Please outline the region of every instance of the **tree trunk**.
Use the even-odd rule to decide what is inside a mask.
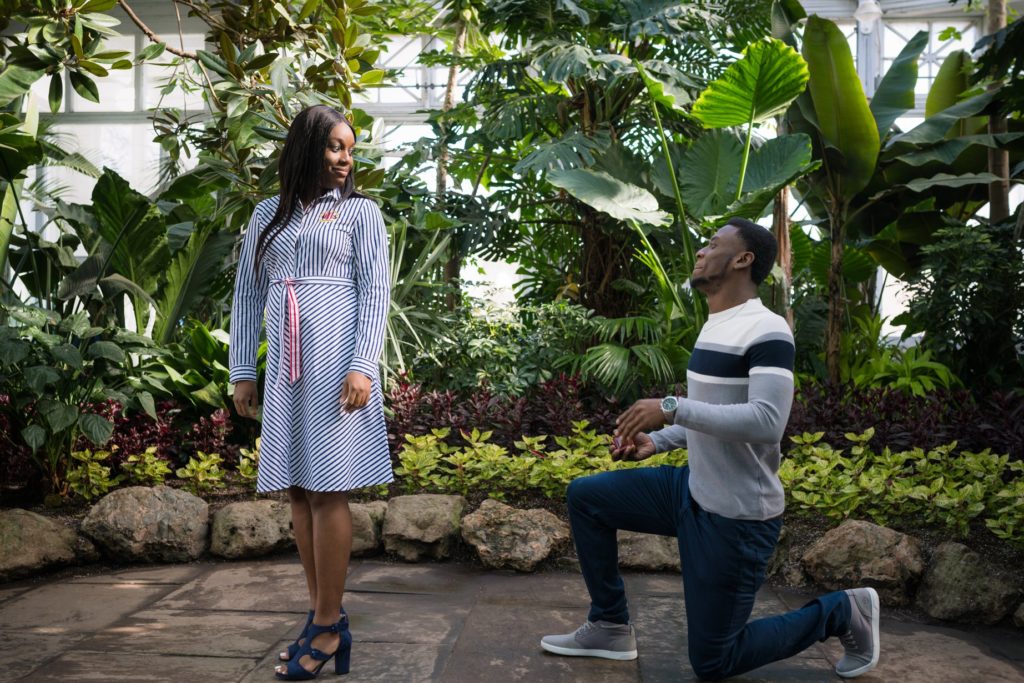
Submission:
[[[989,218],[992,223],[998,223],[1009,217],[1009,162],[1008,151],[1004,149],[990,148],[988,152],[989,171],[1000,179],[989,184]],[[987,16],[987,34],[993,34],[1006,27],[1006,0],[989,0]],[[989,117],[988,130],[989,134],[995,135],[1008,132],[1005,118],[995,115]],[[990,90],[999,86],[992,84]]]
[[[459,279],[462,263],[461,240],[451,239],[449,257],[444,267],[444,282],[449,287],[446,297],[446,305],[449,310],[454,310],[459,302]],[[442,119],[441,128],[441,139],[438,150],[436,177],[436,194],[438,209],[443,210],[447,188],[449,152],[445,137],[444,123]],[[457,84],[458,64],[453,62],[449,69],[444,99],[442,105],[442,111],[447,112],[454,107],[454,90]],[[452,48],[453,57],[461,56],[465,48],[467,33],[467,23],[461,19],[457,25],[455,38]]]
[[[828,310],[826,328],[825,349],[828,380],[830,384],[838,385],[840,381],[840,344],[842,331],[844,300],[843,295],[842,266],[845,226],[845,222],[837,217],[830,217],[831,256],[828,274],[828,288],[827,292]]]
[[[789,197],[788,187],[783,187],[776,198],[773,213],[773,229],[778,246],[777,262],[783,270],[782,282],[776,286],[775,291],[779,293],[780,299],[777,303],[777,310],[781,310],[791,329],[795,329],[795,323],[791,304],[792,270],[792,248],[789,231],[790,229],[788,201]]]

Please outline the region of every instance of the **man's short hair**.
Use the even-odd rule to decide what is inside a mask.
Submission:
[[[756,285],[760,285],[771,271],[778,252],[777,240],[771,231],[758,224],[744,218],[734,217],[726,224],[736,227],[748,250],[754,254],[754,261],[751,267],[751,278]]]

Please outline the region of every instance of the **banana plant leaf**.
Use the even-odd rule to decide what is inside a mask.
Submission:
[[[829,167],[835,175],[834,189],[840,197],[849,200],[868,184],[876,166],[880,144],[878,128],[860,83],[846,38],[834,23],[816,16],[810,16],[804,35],[803,54],[810,73],[809,86],[817,127],[825,145],[838,151],[842,161],[832,159]]]
[[[886,72],[878,86],[870,102],[870,109],[875,119],[880,139],[884,139],[896,120],[915,106],[915,88],[918,78],[918,58],[927,45],[928,39],[928,31],[919,31],[905,46]]]

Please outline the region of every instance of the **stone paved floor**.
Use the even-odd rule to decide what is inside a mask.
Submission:
[[[161,681],[197,683],[209,681],[270,682],[276,654],[301,625],[304,615],[302,570],[294,558],[280,557],[263,561],[142,567],[81,576],[58,576],[4,585],[0,590],[0,681]],[[543,653],[537,645],[541,634],[572,631],[586,614],[586,599],[581,579],[573,573],[518,574],[486,571],[455,563],[407,565],[357,559],[350,570],[346,600],[355,640],[348,683],[369,681],[470,683],[515,681],[609,683],[695,681],[686,659],[684,615],[678,578],[670,574],[626,574],[632,612],[638,631],[640,658],[633,662],[562,658]],[[1006,629],[959,629],[923,625],[885,616],[882,621],[883,652],[879,667],[862,681],[1006,683],[1024,681],[1024,634]],[[839,681],[831,671],[841,647],[832,640],[787,661],[770,665],[733,681]],[[765,588],[758,596],[755,617],[801,606],[808,595]]]

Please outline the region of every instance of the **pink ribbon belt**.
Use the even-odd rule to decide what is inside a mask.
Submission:
[[[283,324],[279,328],[279,341],[281,356],[276,384],[287,370],[288,383],[293,384],[301,377],[301,365],[300,312],[296,289],[297,284],[322,284],[349,287],[356,287],[356,281],[349,278],[327,277],[286,277],[271,280],[270,285],[280,284],[284,285],[282,292],[282,308],[284,316]]]

